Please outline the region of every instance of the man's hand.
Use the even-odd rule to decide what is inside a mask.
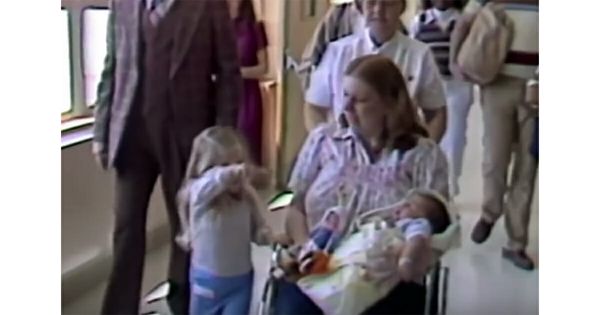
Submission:
[[[456,62],[450,62],[450,71],[453,77],[459,80],[463,81],[467,81],[467,78],[462,71]]]
[[[444,107],[433,110],[423,110],[423,111],[427,125],[427,130],[429,133],[430,138],[431,138],[438,143],[440,143],[444,135],[446,130],[447,114],[447,107]]]
[[[105,147],[103,143],[99,142],[93,142],[92,145],[92,153],[97,164],[99,166],[104,170],[108,169],[107,168],[108,160],[108,155],[105,149]]]
[[[538,109],[539,101],[539,82],[536,80],[529,80],[527,83],[525,100],[526,104],[530,106],[533,109]]]
[[[190,236],[186,233],[180,233],[175,239],[176,244],[183,250],[186,252],[190,252],[191,250],[191,243],[189,237]]]

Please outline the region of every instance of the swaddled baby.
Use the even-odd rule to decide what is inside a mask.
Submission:
[[[355,315],[360,314],[383,298],[401,281],[420,281],[419,277],[424,274],[429,266],[430,260],[432,234],[443,233],[450,224],[450,218],[444,203],[434,195],[427,192],[414,191],[401,203],[363,214],[360,220],[358,230],[343,237],[341,241],[325,242],[327,238],[331,239],[332,233],[312,233],[315,238],[311,246],[329,244],[316,255],[303,257],[295,261],[301,268],[295,270],[298,287],[327,315]],[[328,258],[329,263],[324,265],[322,257]],[[334,217],[330,215],[329,222],[335,223]],[[390,259],[389,253],[398,258]],[[331,251],[331,244],[337,244]]]
[[[421,268],[426,268],[429,261],[430,245],[432,235],[444,232],[450,224],[450,217],[444,203],[435,196],[425,192],[415,191],[396,207],[391,208],[383,212],[377,213],[376,218],[387,222],[388,226],[395,227],[396,236],[403,240],[400,250],[399,266],[401,279],[405,281],[416,280],[415,276]],[[336,230],[339,224],[339,212],[331,210],[326,213],[322,222],[312,231],[309,246],[304,246],[304,253],[297,253],[285,259],[283,268],[287,269],[285,265],[300,267],[298,271],[303,275],[328,272],[325,256],[330,255],[342,241]],[[311,249],[309,254],[307,248]]]
[[[404,240],[401,251],[399,262],[400,273],[401,279],[406,281],[415,280],[416,271],[424,265],[428,264],[429,253],[431,252],[431,238],[433,234],[443,233],[450,224],[450,218],[446,205],[434,196],[423,192],[413,192],[397,207],[391,210],[392,214],[384,215],[383,219],[395,226],[399,237]]]

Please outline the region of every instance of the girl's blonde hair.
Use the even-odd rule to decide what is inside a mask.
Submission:
[[[180,232],[176,240],[179,245],[184,249],[189,250],[191,241],[189,233],[189,211],[190,201],[189,186],[192,181],[200,177],[209,169],[222,163],[232,150],[240,150],[243,155],[243,163],[251,162],[246,143],[241,135],[234,129],[230,127],[216,126],[206,129],[194,138],[192,147],[185,175],[178,193],[177,198],[178,209],[181,227]]]

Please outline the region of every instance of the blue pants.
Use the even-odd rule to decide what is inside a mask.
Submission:
[[[470,110],[473,103],[473,84],[455,79],[443,80],[444,89],[446,93],[447,111],[447,128],[440,144],[440,146],[446,155],[449,165],[450,187],[450,193],[454,196],[458,195],[460,191],[459,184],[459,178],[461,177],[463,169],[463,158],[467,142],[467,123]]]
[[[539,158],[539,117],[535,117],[535,127],[533,135],[533,139],[531,147],[531,153],[537,161]]]
[[[253,279],[254,275],[252,271],[248,273],[239,276],[223,277],[213,275],[203,271],[192,269],[190,273],[191,298],[190,303],[190,315],[244,315],[249,314],[253,285]]]

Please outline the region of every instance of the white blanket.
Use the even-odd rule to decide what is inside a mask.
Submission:
[[[363,266],[368,263],[370,257],[375,257],[381,253],[382,249],[389,245],[396,245],[404,242],[392,228],[378,228],[376,222],[366,222],[359,225],[358,232],[352,234],[345,238],[333,254],[330,263],[331,272],[323,275],[312,275],[304,277],[298,281],[298,285],[303,292],[328,315],[359,315],[383,298],[397,285],[398,281],[393,279],[382,283],[376,284],[365,277],[366,271]],[[452,248],[459,245],[460,235],[460,226],[457,218],[444,233],[432,236],[432,248],[443,253]],[[375,213],[369,212],[362,219]],[[385,211],[388,207],[376,211]]]

